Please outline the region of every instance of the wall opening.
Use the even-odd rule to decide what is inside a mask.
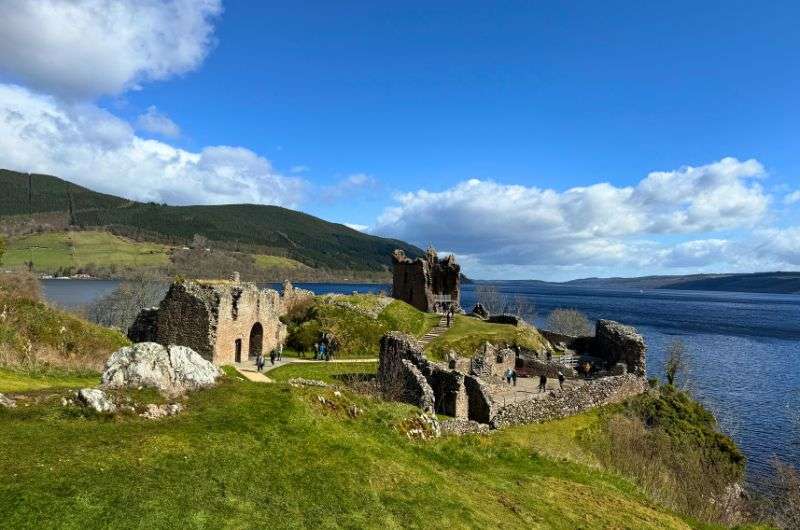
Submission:
[[[264,333],[262,325],[260,323],[256,322],[253,326],[250,332],[249,343],[249,357],[255,357],[262,353],[263,345]]]
[[[242,347],[242,339],[236,339],[235,342],[235,361],[236,363],[240,363],[241,361]]]

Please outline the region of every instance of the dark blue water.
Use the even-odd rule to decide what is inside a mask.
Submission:
[[[800,466],[800,319],[800,296],[792,295],[656,290],[613,290],[532,283],[502,282],[496,284],[500,292],[512,296],[521,295],[535,305],[536,314],[528,317],[542,327],[548,312],[559,307],[579,309],[591,319],[608,318],[636,326],[648,343],[648,375],[663,378],[663,365],[666,346],[677,337],[684,341],[689,355],[689,386],[697,397],[716,414],[724,431],[731,435],[747,455],[750,479],[756,481],[770,472],[770,459],[773,455]],[[81,305],[114,288],[118,282],[48,280],[43,282],[46,297],[57,304],[67,307]],[[316,293],[389,292],[389,286],[377,284],[297,284]],[[464,285],[461,305],[470,309],[475,302],[475,285]]]

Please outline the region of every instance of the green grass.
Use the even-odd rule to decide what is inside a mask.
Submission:
[[[337,398],[330,389],[295,389],[282,384],[259,384],[227,378],[217,388],[189,395],[186,413],[163,421],[149,421],[132,415],[106,419],[47,402],[0,412],[0,517],[4,528],[452,528],[690,528],[689,523],[657,507],[626,480],[573,462],[548,458],[537,447],[537,439],[553,437],[542,427],[515,428],[486,437],[451,437],[430,442],[412,442],[394,428],[416,411],[411,407],[345,394]],[[353,401],[366,411],[352,420],[343,411]],[[320,405],[317,395],[324,395],[334,406]]]
[[[47,389],[77,388],[97,386],[99,379],[99,374],[90,372],[74,373],[66,371],[50,370],[40,373],[32,373],[25,371],[0,368],[0,393],[19,393]]]
[[[541,351],[549,347],[547,342],[535,328],[528,326],[514,326],[510,325],[489,323],[473,318],[457,314],[452,327],[428,345],[426,351],[431,358],[442,359],[449,350],[454,350],[463,356],[472,356],[478,348],[486,341],[496,345],[501,344],[516,345]]]
[[[11,267],[22,267],[25,262],[32,260],[36,271],[50,273],[63,268],[79,269],[91,264],[100,267],[120,266],[129,267],[157,267],[169,264],[169,247],[157,244],[136,242],[102,231],[71,231],[43,233],[14,239],[8,242],[8,250],[3,259],[4,264]]]
[[[257,266],[264,270],[277,269],[302,270],[309,270],[310,268],[304,264],[292,259],[280,256],[264,255],[254,255],[253,257]]]
[[[341,383],[343,379],[351,375],[357,377],[366,375],[375,374],[377,370],[377,363],[373,362],[354,362],[350,363],[329,362],[325,363],[300,363],[285,365],[268,372],[268,376],[275,381],[284,382],[294,378],[301,378],[319,380],[329,383]]]

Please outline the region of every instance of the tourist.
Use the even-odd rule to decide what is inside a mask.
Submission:
[[[319,359],[321,360],[325,360],[326,354],[326,348],[325,343],[324,341],[320,343],[319,348]]]
[[[265,364],[265,360],[263,355],[260,351],[257,356],[256,361],[257,371],[260,372],[262,371]]]
[[[507,382],[507,384],[511,385],[512,382],[513,372],[511,368],[508,368],[505,373],[505,378]]]
[[[450,309],[448,309],[446,313],[446,326],[447,328],[451,327],[451,316],[452,314]]]
[[[546,389],[547,380],[547,376],[543,374],[541,374],[539,379],[539,383],[538,390],[540,393],[545,391]]]
[[[518,375],[515,369],[512,369],[511,372],[511,378],[513,383],[513,387],[517,385],[517,381]]]
[[[274,366],[276,358],[276,353],[274,349],[270,352],[270,356],[271,364],[272,365]]]
[[[319,360],[319,343],[315,342],[313,347],[314,349],[314,358],[315,360]]]
[[[558,378],[560,389],[563,390],[563,386],[565,379],[565,377],[562,371],[558,371]]]
[[[277,359],[278,361],[282,361],[283,344],[281,343],[279,343],[278,348]]]
[[[552,352],[548,350],[546,353],[546,358],[548,362],[552,360]]]

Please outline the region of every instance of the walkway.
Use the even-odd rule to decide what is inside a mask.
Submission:
[[[443,315],[440,320],[436,327],[433,328],[420,339],[420,344],[421,342],[423,348],[431,342],[445,333],[449,329],[447,326],[447,317]]]
[[[254,358],[241,363],[234,363],[232,366],[245,378],[253,382],[270,383],[275,382],[264,374],[279,367],[291,364],[304,364],[345,363],[374,363],[378,361],[378,358],[338,359],[334,359],[329,361],[297,358],[290,358],[288,357],[281,360],[276,360],[273,366],[268,360],[261,373],[257,371]]]

